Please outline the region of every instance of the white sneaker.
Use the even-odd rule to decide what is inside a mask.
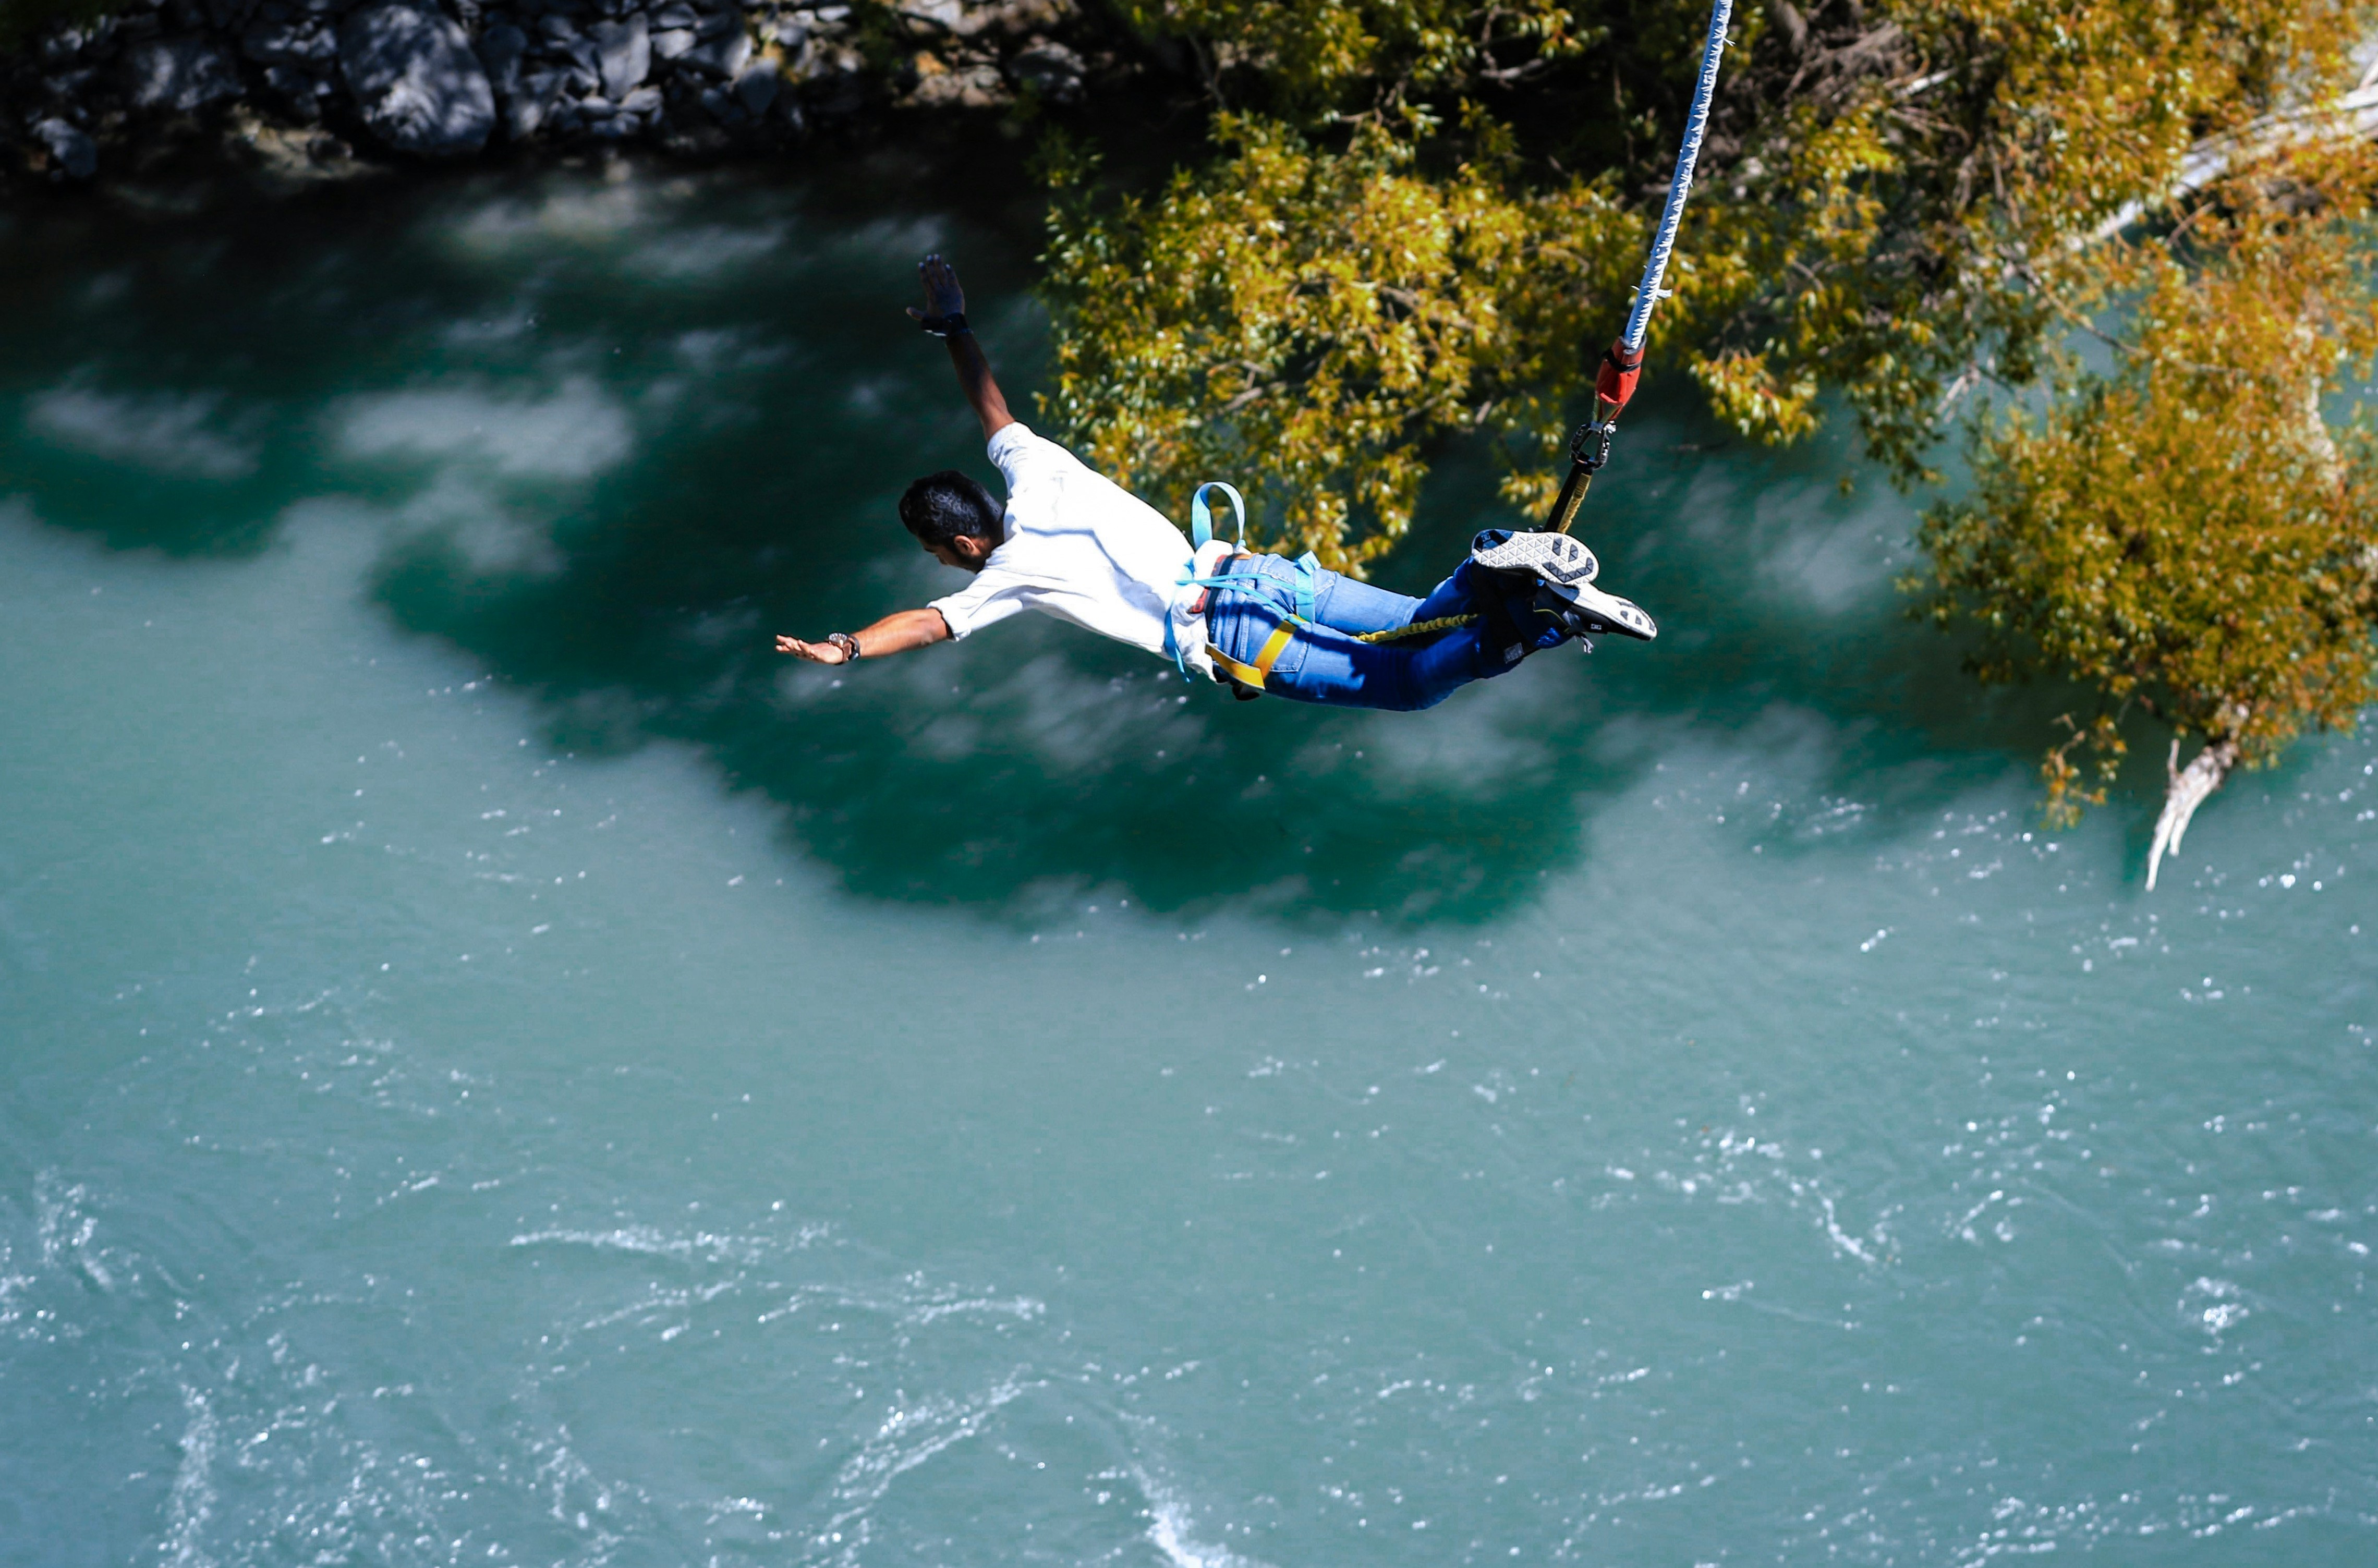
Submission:
[[[1598,563],[1590,548],[1569,535],[1548,532],[1515,532],[1498,529],[1483,530],[1474,539],[1471,558],[1482,567],[1493,570],[1529,573],[1546,584],[1563,587],[1591,582],[1598,573]]]
[[[1657,627],[1651,616],[1632,602],[1582,582],[1568,587],[1546,583],[1539,588],[1536,602],[1539,607],[1566,620],[1573,633],[1580,636],[1614,634],[1648,641],[1657,639]]]

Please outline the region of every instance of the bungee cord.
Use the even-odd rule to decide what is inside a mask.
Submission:
[[[1713,0],[1705,45],[1693,99],[1662,215],[1624,327],[1604,355],[1597,374],[1595,416],[1573,433],[1570,443],[1571,464],[1546,522],[1545,531],[1567,534],[1595,473],[1608,461],[1616,419],[1633,395],[1639,377],[1651,317],[1658,301],[1672,293],[1662,287],[1689,194],[1715,91],[1731,15],[1732,0]],[[1443,631],[1481,618],[1473,614],[1431,620],[1357,637],[1361,642],[1383,642]]]
[[[1713,98],[1730,19],[1732,0],[1714,0],[1696,90],[1663,213],[1624,328],[1604,354],[1596,377],[1596,416],[1571,435],[1571,465],[1547,521],[1547,531],[1567,533],[1595,473],[1608,461],[1615,420],[1634,393],[1640,372],[1651,315],[1658,301],[1670,293],[1662,285],[1687,204]]]

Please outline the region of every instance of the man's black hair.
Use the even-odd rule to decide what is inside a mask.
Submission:
[[[996,545],[1003,538],[1003,510],[982,485],[959,471],[946,470],[914,480],[902,497],[898,509],[900,519],[908,531],[929,547],[947,545],[957,536],[978,537]]]

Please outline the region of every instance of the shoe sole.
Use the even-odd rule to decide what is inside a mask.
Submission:
[[[1543,596],[1558,604],[1556,612],[1571,618],[1579,630],[1588,635],[1613,634],[1647,641],[1655,640],[1659,632],[1653,618],[1632,602],[1581,583],[1571,586],[1549,587],[1543,591]]]
[[[1579,541],[1562,533],[1491,529],[1481,532],[1472,542],[1471,559],[1488,569],[1531,573],[1543,582],[1565,588],[1591,581],[1598,572],[1598,563],[1591,551]]]

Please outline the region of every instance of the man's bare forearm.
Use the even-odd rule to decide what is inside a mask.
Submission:
[[[964,395],[980,421],[986,441],[1003,428],[1016,422],[1011,414],[982,351],[969,329],[946,330],[964,319],[965,295],[955,268],[938,253],[925,257],[919,269],[925,297],[923,307],[909,306],[907,314],[935,331],[946,331],[947,347]]]
[[[928,607],[895,612],[853,634],[863,656],[875,657],[911,650],[951,639],[951,631],[940,610]]]
[[[895,612],[850,635],[862,658],[877,658],[949,640],[952,634],[945,620],[939,610],[930,607]],[[776,652],[831,665],[849,662],[841,648],[832,641],[812,642],[780,634],[776,640]]]
[[[979,420],[986,441],[1003,428],[1016,422],[1009,411],[985,355],[972,331],[955,333],[945,341],[963,392]]]

